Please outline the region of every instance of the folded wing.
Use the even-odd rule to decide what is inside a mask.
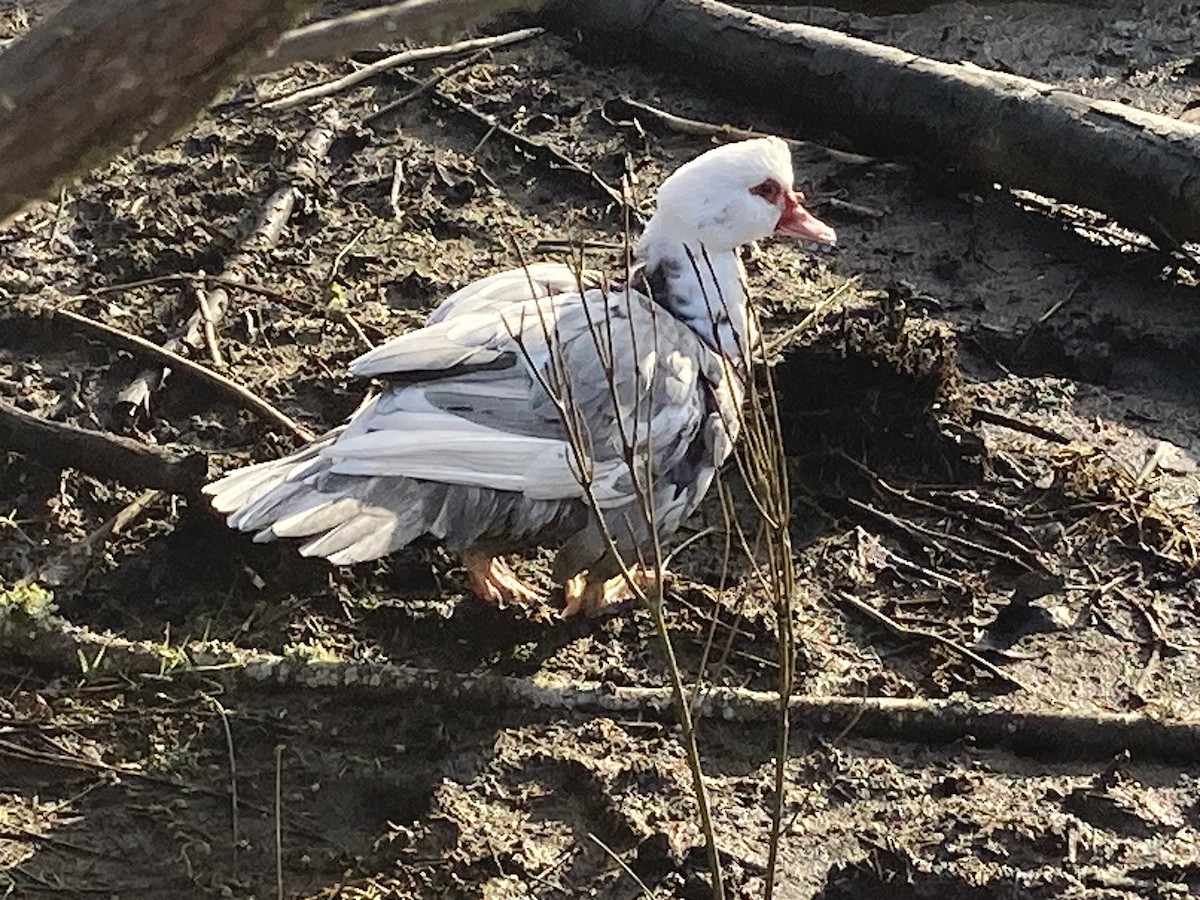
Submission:
[[[552,521],[560,521],[591,494],[599,508],[624,517],[635,508],[639,484],[667,490],[666,502],[681,492],[664,474],[689,467],[711,412],[702,381],[714,378],[715,356],[692,332],[640,293],[592,290],[527,298],[501,302],[499,293],[478,292],[421,330],[396,338],[353,361],[353,375],[385,378],[392,384],[362,408],[339,433],[291,457],[237,471],[207,488],[235,528],[258,531],[260,539],[288,536],[311,538],[301,551],[346,563],[383,555],[427,533],[457,550],[479,539],[527,538]],[[520,289],[510,280],[504,289],[519,297]]]

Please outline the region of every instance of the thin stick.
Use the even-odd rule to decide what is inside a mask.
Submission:
[[[612,358],[616,351],[610,305],[604,304],[604,321],[594,321],[588,304],[582,306],[596,354],[601,363],[616,418],[623,457],[632,481],[635,509],[650,537],[651,566],[655,575],[652,595],[645,591],[618,547],[609,522],[596,498],[592,477],[594,462],[590,432],[572,398],[572,380],[561,351],[562,342],[557,332],[558,318],[548,321],[540,305],[536,308],[545,339],[551,351],[547,374],[532,358],[522,338],[523,330],[508,328],[535,377],[554,404],[565,429],[585,499],[594,516],[609,557],[615,561],[630,593],[648,610],[663,653],[693,787],[698,816],[705,839],[715,900],[725,900],[724,879],[691,706],[693,702],[687,691],[674,649],[664,610],[663,555],[650,483],[651,446],[638,447],[637,406],[633,412],[632,436],[626,430]],[[626,243],[626,285],[629,281],[632,262],[631,222],[632,206],[623,194],[617,197],[625,216],[623,235]],[[634,368],[635,395],[641,395],[640,371]],[[648,335],[651,346],[657,346],[658,332]],[[642,471],[637,461],[644,454],[647,471]],[[582,280],[582,256],[575,276]],[[629,335],[636,351],[636,337]],[[626,303],[632,302],[626,290]]]
[[[653,898],[653,893],[650,889],[642,880],[611,848],[592,832],[589,832],[587,836],[607,855],[638,885],[642,892],[642,896],[648,898]]]
[[[944,532],[924,526],[912,521],[907,521],[854,498],[848,496],[845,501],[851,506],[859,510],[870,514],[912,536],[918,540],[925,539],[922,543],[932,542],[938,549],[957,560],[964,567],[970,568],[972,564],[967,558],[939,542],[943,541],[997,559],[1005,560],[1027,571],[1045,571],[1045,565],[1036,566],[1012,553],[982,544],[948,532]]]
[[[768,361],[785,348],[800,334],[812,328],[818,319],[840,295],[849,289],[858,285],[861,281],[857,276],[846,280],[825,297],[820,300],[800,322],[773,336],[769,342],[763,337],[762,342],[765,346],[762,354],[764,359]]]
[[[764,900],[770,900],[774,896],[787,787],[786,768],[790,743],[791,717],[789,703],[795,687],[795,647],[793,609],[797,586],[790,527],[791,517],[790,491],[776,394],[771,370],[766,365],[754,365],[755,350],[765,359],[761,328],[755,304],[747,304],[760,345],[746,353],[749,414],[741,413],[744,427],[743,452],[746,485],[755,499],[755,507],[764,512],[762,523],[768,560],[768,594],[774,601],[777,622],[778,688],[780,700],[777,719],[774,786]],[[800,328],[810,327],[822,309],[836,298],[840,291],[835,291],[801,323]],[[756,372],[762,372],[763,390],[756,390]]]
[[[153,489],[145,491],[107,520],[82,540],[73,543],[63,551],[38,568],[36,577],[38,581],[53,586],[71,583],[77,578],[98,546],[113,536],[119,535],[124,529],[139,517],[151,506],[167,495],[165,490]]]
[[[209,275],[203,272],[196,273],[172,273],[91,289],[87,295],[95,296],[172,282],[200,282],[239,290],[290,304],[297,301],[281,292],[218,275]]]
[[[250,62],[247,74],[260,74],[279,70],[305,60],[323,61],[340,58],[364,48],[401,39],[417,42],[444,40],[460,35],[470,28],[505,14],[518,11],[537,12],[548,0],[406,0],[398,3],[357,10],[338,17],[313,22],[285,32],[272,52]]]
[[[849,594],[840,591],[836,593],[837,598],[899,636],[915,638],[938,644],[960,658],[972,664],[1008,684],[1019,689],[1036,694],[1033,690],[1018,679],[968,648],[951,639],[932,631],[903,625],[873,606]]]
[[[227,711],[217,698],[209,697],[221,720],[226,742],[230,776],[230,799],[232,846],[232,881],[238,881],[239,844],[240,840],[239,823],[238,784],[235,750],[232,733]]]
[[[404,168],[400,158],[398,157],[394,160],[393,171],[389,194],[389,201],[393,214],[394,219],[398,222],[402,220],[402,213],[399,202],[400,192],[402,186],[404,182]]]
[[[278,900],[284,900],[285,895],[284,890],[282,842],[282,768],[285,745],[279,743],[275,748],[275,808],[275,835],[274,833],[277,893]]]
[[[440,71],[435,73],[419,83],[408,92],[396,100],[385,105],[364,119],[363,123],[368,126],[372,126],[418,97],[431,92],[446,79],[475,65],[490,54],[490,50],[484,49]]]
[[[311,87],[299,90],[261,104],[262,108],[274,111],[286,109],[340,92],[370,79],[377,75],[400,66],[485,49],[495,49],[529,39],[543,33],[542,28],[526,28],[500,35],[460,41],[455,43],[405,50],[388,56],[340,78]]]
[[[725,124],[716,124],[679,116],[622,94],[619,102],[651,118],[670,130],[691,135],[717,137],[729,140],[741,140],[765,136],[764,132],[738,128]],[[810,142],[784,138],[791,150],[814,157],[850,164],[859,165],[875,163],[876,159],[858,154],[840,151]]]
[[[220,367],[224,365],[223,355],[220,349],[216,331],[216,319],[205,285],[201,280],[194,285],[196,297],[203,327],[203,336],[211,360],[214,365]]]
[[[246,388],[200,364],[152,342],[67,309],[51,308],[43,311],[43,317],[52,322],[61,319],[68,323],[76,330],[105,343],[151,359],[163,367],[177,369],[210,386],[248,408],[273,421],[301,440],[311,442],[315,437],[313,432]]]
[[[973,422],[984,422],[1027,434],[1056,444],[1065,445],[1072,443],[1071,438],[1036,423],[1028,422],[979,406],[972,406],[970,411]]]

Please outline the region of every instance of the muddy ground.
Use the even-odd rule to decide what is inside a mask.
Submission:
[[[1197,718],[1200,611],[1195,512],[1200,444],[1200,317],[1194,260],[1164,254],[1105,218],[997,190],[973,190],[899,160],[854,165],[806,155],[802,174],[815,207],[842,237],[832,254],[771,241],[754,251],[748,267],[768,327],[789,339],[776,373],[791,464],[798,573],[799,691],[815,697],[974,698],[1011,711]],[[276,776],[280,777],[282,888],[287,897],[706,897],[706,869],[678,730],[649,715],[618,718],[471,705],[417,692],[393,696],[342,690],[224,688],[221,679],[88,677],[88,659],[32,664],[15,655],[0,664],[0,883],[9,896],[274,897]],[[621,240],[621,219],[591,178],[515,151],[509,141],[426,94],[369,128],[366,116],[411,90],[397,75],[282,113],[257,104],[347,71],[347,65],[309,65],[233,88],[178,141],[97,170],[0,232],[0,290],[11,313],[0,321],[0,394],[33,413],[90,427],[123,429],[150,443],[211,453],[214,469],[285,453],[294,439],[185,377],[173,376],[136,419],[112,410],[141,361],[19,312],[61,305],[158,342],[173,335],[198,302],[193,288],[161,277],[223,269],[321,111],[336,108],[344,125],[274,250],[254,254],[249,280],[264,291],[238,294],[217,333],[226,373],[317,431],[341,421],[363,395],[344,367],[370,343],[415,326],[449,290],[534,252],[540,239]],[[270,652],[398,663],[567,684],[664,685],[663,663],[645,610],[564,623],[523,610],[490,610],[466,595],[455,560],[433,548],[342,571],[232,534],[194,498],[164,497],[88,556],[70,552],[142,491],[12,454],[0,456],[0,581],[53,580],[59,613],[77,624],[175,648],[201,638]],[[1094,753],[1085,743],[1038,747],[932,742],[920,731],[872,740],[847,720],[812,728],[799,721],[791,745],[778,896],[837,898],[1183,897],[1200,890],[1198,756]],[[880,17],[800,5],[776,11],[949,60],[969,60],[1177,115],[1195,95],[1193,4],[956,3]],[[440,90],[615,184],[630,165],[643,194],[708,141],[631,120],[621,94],[684,115],[838,145],[838,135],[806,133],[755,98],[730,98],[628,62],[604,62],[549,34],[482,58],[444,81]],[[666,598],[684,674],[726,686],[771,690],[777,673],[773,612],[742,559],[723,564],[727,527],[715,500],[700,512]],[[705,719],[699,734],[731,896],[761,895],[772,792],[773,728]],[[848,603],[848,597],[980,652],[1004,678],[922,638],[897,636]],[[6,3],[3,25],[17,35],[39,7]],[[788,331],[839,288],[815,331]],[[530,578],[549,584],[543,556],[521,563]]]

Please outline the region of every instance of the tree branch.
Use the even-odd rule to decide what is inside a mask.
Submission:
[[[0,449],[28,455],[41,465],[73,468],[101,478],[115,480],[134,487],[158,488],[176,493],[194,493],[207,476],[207,459],[202,452],[179,457],[128,438],[49,421],[23,411],[4,400],[0,400]]]
[[[114,347],[154,360],[161,366],[169,367],[219,391],[240,405],[257,412],[262,417],[274,422],[304,442],[312,441],[316,437],[309,429],[292,419],[259,396],[222,375],[165,348],[139,337],[67,309],[46,308],[40,311],[40,318],[53,324],[59,324]]]
[[[81,660],[90,661],[89,676],[113,675],[129,680],[145,674],[159,683],[163,678],[216,680],[233,689],[268,686],[378,693],[392,697],[415,692],[481,708],[527,711],[536,708],[586,716],[636,716],[673,723],[673,691],[667,687],[625,687],[594,683],[550,683],[494,674],[469,674],[372,661],[312,659],[300,654],[284,656],[212,641],[170,646],[98,633],[56,617],[44,603],[30,602],[29,610],[11,602],[0,606],[0,650],[63,671],[77,671]],[[858,737],[943,744],[970,738],[978,746],[1003,746],[1026,755],[1075,759],[1107,759],[1127,749],[1142,759],[1200,762],[1200,720],[1168,720],[1137,713],[1075,713],[1057,710],[1020,712],[974,702],[915,698],[795,696],[790,703],[793,726],[799,730],[837,736],[849,730]],[[777,693],[715,686],[699,693],[694,716],[768,726],[777,723],[779,713]]]
[[[98,165],[135,142],[153,142],[184,126],[248,60],[256,58],[309,4],[309,0],[140,0],[76,0],[26,33],[0,55],[0,224],[30,201],[47,195],[60,181]]]
[[[399,41],[422,42],[448,39],[469,28],[508,13],[539,11],[548,0],[409,0],[401,3],[356,12],[303,26],[286,32],[273,50],[250,65],[246,74],[256,75],[279,70],[303,61],[335,59],[381,43],[393,43]]]

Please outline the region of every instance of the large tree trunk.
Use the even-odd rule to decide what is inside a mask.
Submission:
[[[779,22],[711,0],[558,0],[550,7],[549,22],[561,30],[636,54],[651,63],[703,79],[799,116],[805,129],[834,131],[852,138],[863,152],[903,155],[956,169],[981,180],[1029,190],[1103,212],[1166,243],[1200,240],[1200,127],[1112,102],[1094,100],[1026,78],[985,70],[968,63],[949,64],[814,26]]]
[[[0,55],[0,223],[30,200],[44,196],[57,182],[103,161],[130,145],[139,133],[168,136],[187,123],[248,60],[258,56],[310,2],[303,0],[77,0],[45,20]]]
[[[166,139],[193,119],[223,85],[240,72],[269,72],[304,59],[333,58],[382,41],[419,40],[444,36],[509,11],[537,9],[545,0],[413,0],[309,25],[281,34],[313,0],[73,0],[0,53],[0,225],[29,201],[46,196],[55,185],[104,162],[133,144],[140,134],[150,144]],[[279,38],[271,53],[264,52]]]

